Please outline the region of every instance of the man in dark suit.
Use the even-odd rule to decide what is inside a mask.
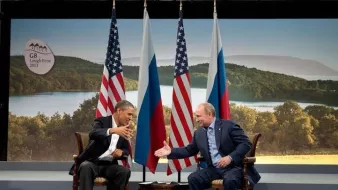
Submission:
[[[240,188],[243,176],[242,171],[242,162],[244,157],[250,150],[252,145],[248,138],[240,127],[240,126],[229,120],[221,120],[215,118],[215,110],[211,103],[202,103],[197,108],[195,113],[197,121],[200,127],[194,133],[192,141],[185,147],[175,148],[171,149],[164,140],[164,147],[154,152],[157,157],[167,156],[168,159],[179,159],[189,157],[195,155],[199,152],[206,160],[207,168],[191,173],[188,178],[189,188],[192,190],[200,190],[210,188],[212,180],[223,178],[224,189],[229,190],[234,190]],[[248,168],[249,178],[250,184],[256,184],[261,177],[253,166]]]
[[[116,158],[129,155],[128,146],[128,139],[132,137],[133,133],[129,126],[133,116],[134,106],[129,101],[123,100],[115,104],[114,114],[110,116],[97,118],[93,124],[93,129],[89,134],[90,142],[86,148],[78,158],[77,161],[79,167],[78,171],[80,183],[80,190],[92,190],[95,177],[103,177],[108,180],[107,189],[112,190],[124,190],[127,183],[128,184],[131,172],[128,168],[118,164]]]

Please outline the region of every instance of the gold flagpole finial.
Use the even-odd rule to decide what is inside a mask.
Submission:
[[[216,10],[216,0],[214,0],[214,13],[218,12]]]
[[[113,0],[113,7],[115,10],[115,0]]]
[[[148,7],[147,6],[146,0],[144,0],[144,8]]]
[[[182,0],[180,0],[180,10],[182,10]]]

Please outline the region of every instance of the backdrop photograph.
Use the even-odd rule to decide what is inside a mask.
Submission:
[[[338,164],[338,53],[338,19],[219,19],[229,93],[231,118],[241,126],[247,134],[262,133],[257,149],[257,164]],[[111,19],[12,19],[11,25],[9,121],[8,161],[72,161],[72,155],[77,152],[74,132],[78,131],[87,132],[91,131],[98,102],[98,95],[101,86],[103,67],[106,58]],[[206,92],[211,46],[213,19],[184,19],[184,26],[191,85],[192,108],[193,112],[199,103],[206,101]],[[168,139],[169,135],[175,63],[177,32],[177,19],[150,19],[152,36],[157,62],[164,116]],[[121,60],[127,99],[136,106],[138,98],[138,80],[142,41],[143,19],[117,19]],[[47,68],[43,68],[43,72],[38,72],[31,67],[42,62],[49,63]],[[34,51],[45,57],[39,60],[34,60]],[[135,148],[135,134],[131,144]],[[161,159],[161,163],[166,163],[167,159]],[[134,124],[137,119],[135,113]]]

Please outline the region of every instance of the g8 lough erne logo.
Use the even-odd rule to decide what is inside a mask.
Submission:
[[[54,56],[51,50],[46,43],[41,40],[35,39],[31,39],[26,43],[24,52],[25,62],[28,68],[33,72],[37,74],[43,75],[50,71],[54,64],[55,60]]]

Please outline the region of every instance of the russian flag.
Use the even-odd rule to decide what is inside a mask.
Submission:
[[[137,130],[135,152],[135,162],[147,167],[153,173],[155,173],[159,158],[154,155],[154,152],[158,149],[162,148],[163,142],[166,138],[165,124],[164,120],[159,81],[157,69],[156,58],[152,42],[150,29],[151,29],[149,18],[146,8],[144,10],[143,37],[143,41],[141,53],[141,63],[139,69],[138,97]]]
[[[207,90],[207,102],[211,103],[215,107],[216,111],[216,118],[225,119],[230,119],[230,111],[228,91],[228,85],[226,81],[226,75],[224,58],[221,37],[217,15],[215,10],[214,17],[213,28],[211,46],[211,55],[209,65],[208,75]]]

